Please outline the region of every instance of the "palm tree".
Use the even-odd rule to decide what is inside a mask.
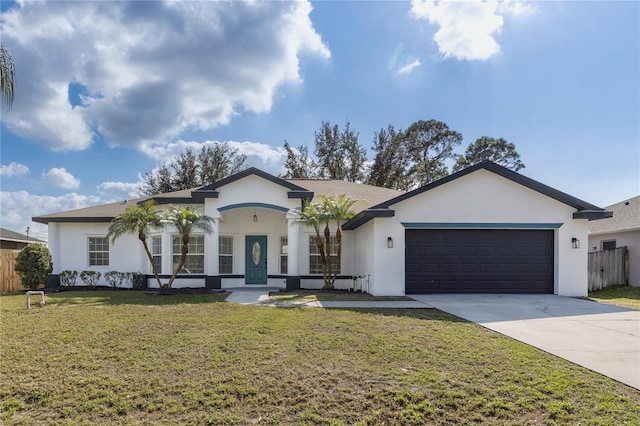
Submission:
[[[163,224],[175,227],[181,236],[182,248],[179,263],[175,269],[171,278],[166,287],[170,289],[176,277],[184,265],[188,251],[188,247],[190,239],[190,235],[193,229],[199,228],[209,233],[213,230],[211,224],[214,219],[189,207],[175,207],[171,206],[165,214],[163,218]]]
[[[155,210],[156,206],[155,201],[149,200],[143,204],[128,207],[126,212],[114,218],[110,225],[107,237],[113,244],[121,236],[125,234],[138,234],[138,238],[142,243],[148,258],[151,264],[153,273],[160,287],[163,287],[154,263],[153,258],[147,243],[147,233],[150,229],[162,227],[161,217],[159,213]]]
[[[325,251],[325,239],[320,232],[321,228],[327,224],[329,219],[322,205],[306,201],[301,212],[300,219],[304,224],[313,228],[316,234],[315,239],[315,243],[318,249],[320,256],[323,269],[323,275],[324,287],[325,289],[329,288],[327,255]]]
[[[15,73],[15,65],[13,60],[7,49],[2,45],[0,43],[0,92],[2,93],[2,97],[8,108],[10,109],[13,103],[14,97]]]
[[[340,262],[342,249],[342,222],[353,217],[354,213],[351,209],[358,200],[348,197],[342,193],[338,198],[327,196],[322,196],[322,202],[330,218],[331,219],[335,220],[337,228],[336,230],[337,252],[337,261]],[[330,287],[333,288],[337,274],[338,273],[332,270]]]
[[[303,223],[314,228],[316,234],[315,241],[317,247],[320,255],[323,268],[324,289],[333,289],[337,275],[338,266],[335,262],[340,262],[342,249],[342,231],[341,227],[343,221],[352,217],[354,213],[350,208],[358,201],[341,194],[338,198],[330,196],[323,196],[320,203],[313,203],[305,202],[300,218]],[[335,221],[337,226],[336,234],[337,248],[337,255],[335,261],[331,257],[331,234],[330,225],[332,221]]]

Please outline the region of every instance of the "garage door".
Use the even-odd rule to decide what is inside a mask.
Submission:
[[[553,293],[553,230],[426,229],[424,230],[406,230],[405,290],[407,294],[416,293]]]

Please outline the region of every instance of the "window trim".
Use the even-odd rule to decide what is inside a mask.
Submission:
[[[109,268],[111,259],[110,254],[110,249],[111,245],[109,241],[105,235],[88,235],[86,240],[87,246],[87,266],[94,268]],[[106,264],[97,265],[91,263],[91,253],[107,253],[107,259]],[[106,250],[99,250],[101,251],[96,250],[92,251],[91,248],[91,239],[99,239],[97,238],[104,240],[106,243]],[[105,246],[102,243],[101,246]]]
[[[278,254],[279,262],[279,266],[278,264],[280,274],[288,275],[288,235],[280,235],[279,240],[279,250]],[[286,258],[286,268],[283,268],[283,259]],[[282,244],[284,240],[287,244]]]
[[[163,241],[162,234],[156,234],[149,237],[151,249],[150,249],[152,260],[155,263],[156,258],[160,258],[158,264],[156,265],[157,273],[161,275],[163,268]],[[154,240],[157,239],[160,241],[159,248],[160,249],[159,253],[155,253],[155,249]],[[153,273],[153,267],[150,272]]]
[[[316,235],[312,234],[308,234],[309,236],[309,243],[308,247],[309,251],[308,262],[308,270],[310,275],[322,275],[323,273],[321,269],[320,272],[312,272],[311,265],[311,260],[312,256],[320,258],[320,253],[313,253],[311,247],[316,247],[315,241]],[[338,258],[337,249],[337,238],[334,234],[329,238],[332,240],[331,244],[332,248],[335,247],[330,256],[330,262],[333,258],[335,263],[337,258],[337,271],[333,271],[338,275],[342,273],[341,259]],[[319,264],[321,265],[321,259],[318,260]]]
[[[218,234],[218,273],[221,275],[232,275],[234,270],[234,253],[235,239],[233,235],[223,234]],[[229,238],[231,242],[231,253],[222,253],[220,249],[221,245],[220,238]],[[231,262],[230,261],[231,271],[229,272],[223,272],[220,263],[222,257],[230,258]]]
[[[198,233],[194,234],[190,234],[190,240],[189,244],[192,244],[194,238],[202,238],[203,240],[202,244],[203,248],[203,253],[194,253],[190,251],[187,253],[187,257],[185,260],[185,266],[190,256],[202,256],[202,271],[192,272],[183,272],[179,271],[177,275],[187,276],[192,275],[201,275],[205,274],[206,266],[206,254],[205,237],[203,233]],[[171,234],[171,254],[172,270],[174,271],[178,264],[181,251],[178,254],[174,253],[174,238],[178,238],[180,241],[180,249],[182,246],[181,235],[177,234]],[[176,256],[178,257],[178,263],[173,262]],[[185,268],[184,264],[182,269]]]
[[[609,240],[602,240],[601,243],[601,250],[603,251],[614,250],[618,248],[617,244],[616,239],[611,239]],[[605,244],[610,244],[613,243],[614,247],[612,248],[605,248]]]

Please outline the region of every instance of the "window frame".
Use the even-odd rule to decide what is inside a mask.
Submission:
[[[601,241],[601,247],[602,251],[615,250],[617,247],[616,240],[614,239],[610,240],[605,240]],[[610,247],[611,244],[613,244],[613,247]]]
[[[153,235],[149,237],[150,241],[151,250],[150,250],[153,262],[156,266],[156,272],[161,275],[162,271],[162,248],[163,250],[162,243],[162,235]],[[156,247],[155,241],[159,239],[159,245]],[[159,251],[160,252],[156,253],[156,248],[159,247]],[[151,272],[153,273],[153,267]],[[159,261],[156,260],[159,259]]]
[[[230,235],[218,235],[218,271],[220,275],[232,275],[234,268],[234,236]],[[223,271],[223,266],[222,262],[223,258],[229,262],[225,266],[230,266],[230,271]],[[222,247],[225,247],[230,246],[230,253],[223,252]],[[230,240],[230,244],[222,244],[222,239],[224,238]]]
[[[205,274],[205,238],[204,234],[190,234],[189,249],[187,257],[181,271],[178,272],[178,275],[201,275]],[[180,260],[182,243],[180,234],[171,234],[171,247],[173,272],[175,270]],[[190,258],[197,257],[201,257],[201,271],[199,267],[194,273],[185,268],[190,262]],[[202,240],[202,253],[191,249],[192,244],[200,245],[195,241],[201,238]],[[180,251],[176,254],[174,250],[176,246],[174,239],[178,239],[179,243],[178,247]],[[183,270],[189,271],[184,273]]]
[[[110,245],[109,241],[106,236],[94,235],[96,236],[87,236],[87,263],[89,267],[94,267],[99,268],[101,267],[106,268],[110,266]],[[92,263],[92,254],[100,254],[104,255],[106,252],[106,263]],[[98,246],[104,250],[91,250],[92,244],[91,239],[95,240],[100,239],[104,241]],[[94,245],[98,245],[95,242]],[[103,249],[106,247],[106,250]],[[101,260],[104,262],[104,259]]]
[[[322,263],[318,249],[315,242],[316,236],[312,234],[309,234],[309,258],[308,256],[309,264],[309,275],[323,275],[322,267]],[[337,274],[341,274],[341,260],[338,256],[337,251],[337,239],[335,235],[330,237],[331,252],[329,262],[333,261],[335,267],[336,265],[338,270],[333,272]],[[312,257],[317,259],[314,261],[312,261]],[[317,266],[320,269],[313,269]]]
[[[279,268],[280,274],[288,274],[288,235],[281,235],[279,239]]]

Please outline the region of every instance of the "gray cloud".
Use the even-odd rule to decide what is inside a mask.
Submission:
[[[85,150],[100,133],[109,144],[141,147],[170,139],[189,129],[205,130],[227,123],[241,110],[263,113],[270,110],[273,96],[278,87],[289,82],[299,82],[299,55],[306,53],[328,58],[330,53],[310,21],[311,4],[306,2],[24,2],[2,14],[3,43],[11,52],[19,69],[20,80],[13,109],[1,118],[15,134],[36,140],[54,150]],[[80,106],[69,103],[69,85],[75,81],[87,89]]]

